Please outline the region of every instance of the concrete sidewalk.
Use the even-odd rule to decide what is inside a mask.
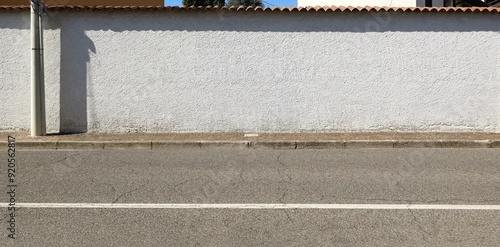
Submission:
[[[6,145],[8,136],[15,136],[18,148],[39,149],[121,149],[125,148],[158,149],[173,147],[204,147],[223,146],[257,148],[261,147],[268,148],[298,149],[325,148],[341,149],[348,148],[500,148],[500,133],[467,132],[455,133],[431,132],[404,132],[379,132],[327,133],[123,133],[117,134],[103,133],[69,134],[50,134],[44,137],[31,137],[27,132],[0,132],[0,145]]]

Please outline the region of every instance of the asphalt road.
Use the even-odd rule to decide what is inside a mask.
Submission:
[[[399,205],[403,204],[448,205],[500,205],[500,149],[382,149],[282,150],[235,148],[178,148],[169,150],[41,151],[18,150],[16,154],[16,202],[53,205],[62,203],[163,204],[219,204],[223,205],[246,204],[314,204]],[[160,208],[68,208],[16,208],[16,240],[8,238],[8,208],[1,207],[0,242],[2,246],[274,246],[500,246],[500,210],[376,209],[297,209],[192,208],[182,209]],[[6,152],[1,152],[0,186],[5,192],[0,194],[0,201],[5,203],[9,201]]]

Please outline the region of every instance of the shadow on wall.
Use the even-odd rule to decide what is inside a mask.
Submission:
[[[87,64],[90,60],[90,52],[96,53],[96,49],[92,40],[86,36],[84,29],[74,28],[78,26],[73,25],[69,26],[62,23],[61,30],[61,52],[60,59],[61,63],[60,68],[60,133],[84,133],[88,131],[87,106]]]

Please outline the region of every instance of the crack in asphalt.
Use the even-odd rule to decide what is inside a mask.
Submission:
[[[422,233],[422,238],[425,242],[430,243],[429,239],[427,239],[430,235],[431,234],[424,230],[424,226],[422,224],[417,218],[413,211],[414,210],[408,209],[411,214],[413,218],[413,222],[416,223],[419,229]]]
[[[50,163],[46,165],[42,165],[38,167],[33,169],[34,170],[39,168],[43,166],[48,166],[62,162],[74,157],[80,156],[83,154],[80,152],[77,153],[72,155],[70,155],[64,158]]]
[[[134,189],[121,194],[112,202],[112,204],[116,203],[124,196],[128,194],[130,194],[138,190],[143,188],[144,187],[150,183],[148,182]]]
[[[285,202],[283,200],[285,197],[286,196],[286,192],[283,193],[283,194],[278,200],[280,203],[285,204]]]
[[[23,171],[23,176],[25,175],[29,175],[37,170],[42,168],[43,167],[49,166],[55,164],[62,162],[72,157],[76,157],[82,155],[82,153],[78,152],[78,153],[71,155],[67,156],[64,158],[51,162],[47,164],[42,164],[34,168],[27,170],[24,173]],[[20,179],[17,183],[18,187],[20,185],[26,184],[32,180],[32,178],[22,181],[24,180]]]
[[[282,181],[285,182],[292,184],[292,178],[285,170],[283,173],[279,167],[277,169],[278,174],[283,174],[287,177],[288,181]],[[284,154],[282,153],[277,156],[277,160],[278,164],[279,164],[283,167],[287,167],[286,166],[281,160],[281,156]]]
[[[37,170],[43,167],[49,166],[55,164],[62,162],[70,158],[75,157],[82,155],[82,153],[78,152],[78,153],[64,157],[64,158],[51,162],[47,164],[42,164],[34,168],[30,169],[23,173],[23,174],[28,175]],[[29,179],[27,180],[21,182],[23,183],[18,183],[18,185],[21,184],[26,183],[32,180],[33,179]]]
[[[187,198],[185,197],[183,192],[177,189],[178,187],[183,185],[191,181],[195,181],[203,179],[203,177],[196,177],[198,178],[191,179],[187,179],[182,181],[182,182],[175,184],[172,188],[173,191],[178,194],[183,198]]]
[[[5,215],[5,217],[0,218],[0,221],[4,222],[4,220],[10,217],[10,213],[15,213],[17,217],[18,210],[19,211],[21,211],[22,207],[18,207],[16,204],[15,210],[16,211],[12,212],[7,211]]]
[[[280,161],[282,160],[280,160],[282,155],[284,154],[282,153],[280,153],[277,157],[277,161],[280,165],[284,167],[286,165]]]
[[[116,192],[116,188],[111,184],[103,182],[100,182],[93,179],[95,178],[91,178],[91,185],[95,185],[99,186],[100,185],[104,185],[110,187],[112,192]]]
[[[411,191],[406,189],[405,187],[401,185],[399,181],[396,181],[396,187],[398,187],[404,190],[404,191],[416,196],[422,200],[423,201],[425,201],[425,199],[421,196]]]
[[[105,185],[111,187],[112,192],[115,192],[116,190],[116,189],[112,184],[104,183],[98,183],[98,186],[100,184]]]
[[[287,210],[282,210],[282,212],[284,212],[289,222],[293,223],[294,222],[292,218]]]

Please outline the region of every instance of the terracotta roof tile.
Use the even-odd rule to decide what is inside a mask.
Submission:
[[[257,12],[365,12],[397,12],[477,12],[500,13],[500,7],[376,7],[346,6],[334,6],[282,7],[281,8],[275,7],[271,8],[267,7],[252,7],[236,6],[226,7],[210,6],[206,7],[184,6],[180,7],[176,6],[97,6],[48,6],[48,10],[86,11],[84,10],[116,11],[127,10],[174,11],[219,11],[242,12],[248,12],[252,11]],[[30,9],[29,5],[22,5],[18,6],[0,6],[0,11],[25,11]]]

